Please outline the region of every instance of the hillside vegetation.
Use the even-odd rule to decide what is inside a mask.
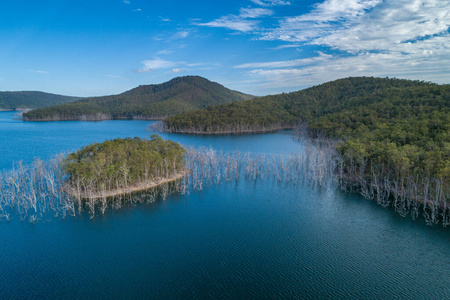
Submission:
[[[299,126],[307,127],[307,136],[314,138],[323,138],[342,141],[336,147],[340,159],[339,174],[347,186],[365,189],[361,192],[370,199],[382,194],[404,196],[407,192],[411,199],[426,201],[431,197],[440,201],[448,196],[450,177],[450,85],[440,85],[417,81],[382,78],[359,77],[337,80],[296,92],[263,97],[247,101],[221,105],[168,118],[163,129],[173,132],[211,134],[255,132],[262,132]]]
[[[32,109],[41,108],[52,106],[75,101],[80,99],[80,97],[73,97],[47,93],[34,91],[20,91],[18,92],[0,92],[0,109],[5,110],[25,109],[26,108]]]
[[[76,120],[132,119],[161,119],[168,116],[207,107],[213,105],[228,103],[234,101],[247,100],[254,97],[234,91],[228,89],[219,84],[198,76],[187,76],[175,78],[162,84],[150,85],[143,85],[118,95],[88,98],[72,103],[32,111],[24,115],[24,120],[41,121]]]

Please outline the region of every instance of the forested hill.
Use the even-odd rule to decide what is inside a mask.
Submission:
[[[247,101],[217,106],[168,118],[165,122],[165,130],[175,132],[211,134],[230,133],[261,132],[294,127],[300,123],[307,124],[309,135],[315,137],[325,137],[342,140],[337,149],[342,158],[349,178],[357,173],[370,175],[371,170],[370,163],[388,178],[410,178],[407,176],[420,176],[415,178],[424,178],[428,176],[450,180],[450,85],[440,85],[418,81],[382,78],[358,77],[337,80],[296,92],[263,97]]]
[[[27,108],[31,109],[42,108],[61,104],[75,101],[81,99],[80,97],[73,97],[47,93],[35,91],[25,91],[11,92],[0,92],[0,110],[8,110],[23,109]]]
[[[315,129],[320,117],[344,111],[353,114],[358,110],[358,116],[364,112],[369,118],[363,122],[375,121],[369,116],[376,111],[384,110],[394,107],[397,115],[406,107],[409,112],[411,109],[410,105],[417,105],[428,104],[434,106],[439,104],[435,100],[448,101],[449,85],[442,86],[425,82],[395,79],[366,77],[355,77],[337,80],[295,92],[266,96],[247,101],[215,106],[193,112],[182,114],[168,118],[165,122],[169,131],[174,132],[215,134],[222,133],[264,132],[282,128],[292,128],[300,122],[308,122]],[[343,134],[343,127],[339,125],[335,127],[328,126],[327,131],[333,135]],[[446,103],[440,102],[441,105]]]
[[[249,99],[253,98],[253,96],[230,90],[219,84],[198,76],[186,76],[175,78],[165,83],[153,85],[143,85],[118,95],[88,98],[68,104],[60,105],[43,109],[34,110],[24,115],[24,120],[52,121],[61,120],[93,120],[116,119],[161,119],[165,117],[214,105]]]

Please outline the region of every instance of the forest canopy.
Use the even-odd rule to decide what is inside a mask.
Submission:
[[[110,190],[127,187],[142,182],[154,181],[160,178],[164,178],[184,168],[183,162],[185,157],[186,151],[180,144],[169,140],[164,140],[159,136],[155,134],[150,136],[150,139],[130,138],[109,140],[101,143],[93,143],[67,156],[62,165],[63,170],[68,174],[69,179],[68,183],[72,186],[77,186],[96,191],[101,189]]]

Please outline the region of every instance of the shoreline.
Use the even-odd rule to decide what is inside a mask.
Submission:
[[[194,135],[241,135],[252,134],[271,133],[286,130],[292,130],[296,127],[292,126],[288,126],[284,127],[278,127],[274,128],[251,130],[253,129],[245,130],[234,130],[214,131],[210,132],[206,131],[202,131],[178,130],[163,130],[160,132],[169,133],[183,134]]]
[[[23,117],[23,121],[30,122],[62,122],[69,121],[90,122],[111,121],[109,120],[118,121],[135,121],[133,120],[140,121],[160,121],[164,119],[162,118],[155,117],[131,118],[112,118],[92,119],[75,119],[77,118],[71,119],[67,118],[61,119],[32,119]]]
[[[190,174],[191,170],[186,169],[175,173],[171,175],[167,178],[160,178],[155,181],[142,182],[129,186],[130,187],[116,189],[102,192],[90,193],[78,193],[74,187],[66,185],[64,186],[63,191],[67,193],[68,195],[76,198],[88,200],[95,199],[109,198],[133,193],[142,191],[159,186],[160,185],[178,180]]]

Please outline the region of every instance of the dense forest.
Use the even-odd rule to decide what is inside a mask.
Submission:
[[[165,83],[154,85],[143,85],[118,95],[88,98],[72,103],[51,107],[44,109],[38,109],[24,114],[24,119],[34,121],[79,120],[129,119],[161,119],[168,116],[207,107],[213,105],[251,99],[253,96],[247,95],[234,91],[228,89],[219,84],[198,76],[187,76],[175,78]]]
[[[77,190],[79,195],[84,195],[88,193],[94,195],[104,192],[110,192],[116,189],[123,189],[140,183],[155,182],[163,178],[167,178],[177,172],[184,170],[184,158],[187,151],[179,144],[169,140],[165,141],[155,133],[149,140],[141,139],[137,137],[133,138],[117,139],[106,141],[102,143],[94,143],[84,147],[79,151],[69,154],[63,162],[62,169],[69,177],[66,190],[72,189],[71,194],[77,194],[72,191]]]
[[[292,93],[268,96],[246,101],[210,107],[205,109],[170,117],[163,123],[162,130],[173,132],[211,134],[261,132],[289,128],[304,128],[302,134],[315,139],[327,139],[340,140],[336,147],[340,161],[340,175],[350,189],[358,189],[369,198],[380,197],[384,192],[389,199],[395,194],[399,197],[415,188],[416,196],[425,201],[430,199],[429,191],[443,191],[432,195],[440,201],[448,195],[450,176],[450,85],[440,85],[418,81],[382,78],[359,77],[342,79]],[[369,195],[374,186],[384,186]]]
[[[41,108],[72,102],[81,99],[80,97],[75,97],[65,96],[41,92],[33,91],[21,91],[19,92],[0,92],[0,110],[4,110],[27,109],[25,108],[32,109]]]

